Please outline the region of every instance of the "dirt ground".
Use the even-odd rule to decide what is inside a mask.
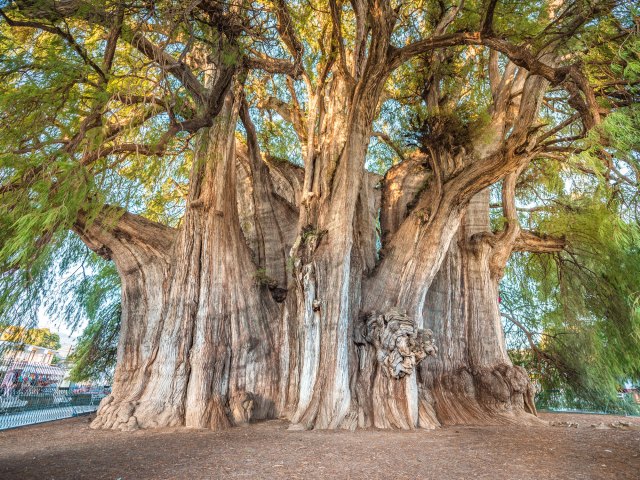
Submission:
[[[218,432],[178,429],[133,432],[95,431],[88,428],[88,417],[82,417],[0,432],[0,479],[120,479],[127,480],[150,479],[274,478],[433,479],[443,480],[454,479],[640,479],[640,419],[593,415],[542,413],[541,418],[550,422],[578,423],[578,428],[564,426],[536,427],[452,427],[431,431],[394,432],[373,430],[350,432],[338,431],[289,432],[285,422],[274,421]],[[631,428],[593,428],[592,424],[609,424],[617,421],[631,422]]]

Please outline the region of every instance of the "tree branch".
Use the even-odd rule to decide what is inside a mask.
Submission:
[[[460,0],[457,6],[448,9],[444,14],[438,23],[434,31],[434,35],[443,35],[448,27],[455,19],[455,18],[464,5],[464,0]]]
[[[405,158],[404,154],[398,145],[390,138],[388,134],[381,132],[375,131],[372,132],[372,136],[379,138],[393,150],[398,156],[402,160],[406,159]]]
[[[554,253],[562,251],[566,248],[566,240],[562,237],[556,237],[545,235],[541,235],[535,232],[527,230],[522,230],[515,241],[514,250],[535,253]]]
[[[118,254],[122,250],[126,250],[129,254],[133,248],[140,253],[144,252],[145,261],[152,261],[156,259],[168,259],[170,254],[177,230],[153,221],[138,215],[132,214],[117,206],[105,205],[100,213],[93,218],[82,212],[79,215],[72,229],[90,249],[105,259],[119,261]],[[139,255],[134,255],[134,262],[138,262],[143,258]]]
[[[274,2],[276,7],[275,11],[277,20],[277,24],[276,28],[284,43],[293,57],[296,70],[299,70],[301,74],[306,75],[306,73],[302,65],[302,60],[304,53],[304,46],[298,37],[289,12],[289,9],[284,0],[277,0]]]
[[[190,69],[184,62],[179,61],[159,47],[148,40],[142,32],[127,32],[126,39],[131,45],[150,59],[157,63],[159,67],[166,71],[179,80],[182,84],[193,97],[196,102],[202,105],[207,105],[207,94],[204,87]]]
[[[493,20],[494,16],[495,8],[499,0],[489,0],[487,7],[485,11],[480,30],[483,35],[490,35],[493,31]]]
[[[487,36],[479,32],[458,32],[453,34],[438,36],[418,41],[401,48],[390,48],[388,68],[393,70],[414,56],[435,49],[459,45],[481,45],[503,53],[516,65],[527,70],[530,74],[542,76],[554,86],[563,84],[572,95],[572,106],[581,113],[587,130],[600,123],[599,106],[592,88],[579,66],[575,64],[567,66],[555,67],[547,64],[541,60],[523,45],[515,45],[503,39],[491,35]],[[580,96],[580,92],[584,95],[584,99]]]
[[[119,32],[124,40],[181,82],[199,104],[207,104],[206,90],[186,64],[178,60],[150,41],[140,31],[136,32],[122,25]],[[44,18],[52,22],[59,21],[72,17],[80,19],[107,29],[111,28],[111,16],[105,11],[93,5],[79,0],[45,0],[34,6],[25,1],[17,2],[19,9],[38,18]],[[40,22],[30,22],[23,22],[34,28],[41,28],[46,27],[47,31],[60,34],[66,37],[64,32],[57,27],[44,25]],[[82,55],[82,50],[68,34],[70,41],[78,53]],[[104,73],[96,64],[91,65],[99,73],[102,78],[106,79]],[[85,61],[90,61],[87,56]]]
[[[0,9],[0,14],[7,22],[9,26],[16,27],[22,27],[38,29],[57,35],[64,39],[78,54],[86,64],[92,68],[101,78],[102,82],[106,83],[107,79],[103,70],[91,59],[89,57],[86,51],[77,43],[72,35],[58,27],[44,24],[40,22],[32,21],[20,21],[11,19]]]
[[[246,56],[243,61],[244,67],[248,69],[259,69],[272,74],[285,74],[298,79],[303,72],[301,63],[291,63],[290,61],[271,57],[254,50],[251,50],[252,56]]]

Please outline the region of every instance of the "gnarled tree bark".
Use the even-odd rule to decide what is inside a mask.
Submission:
[[[266,287],[255,281],[257,268],[241,231],[236,200],[236,160],[234,135],[240,101],[229,91],[220,114],[212,126],[199,134],[191,177],[191,186],[185,217],[177,232],[128,214],[120,218],[113,229],[104,229],[99,220],[78,226],[79,233],[91,247],[115,260],[123,280],[123,329],[113,394],[102,402],[94,427],[128,428],[182,425],[201,428],[221,428],[259,418],[270,418],[277,414],[280,377],[280,360],[278,343],[279,325],[272,320],[280,314]],[[139,231],[131,234],[133,218]]]
[[[434,408],[441,423],[450,424],[538,423],[535,417],[534,392],[524,368],[512,365],[506,350],[500,313],[498,283],[502,275],[491,268],[496,252],[490,242],[488,190],[474,197],[466,211],[462,223],[427,296],[425,307],[427,325],[435,331],[434,335],[440,342],[439,356],[422,366],[420,374],[423,384],[432,394]]]
[[[232,21],[236,5],[223,14],[207,2],[197,3],[205,15],[222,23],[212,36],[225,39],[218,52],[208,52],[204,86],[186,65],[147,40],[142,33],[123,30],[123,39],[179,82],[191,95],[196,113],[190,120],[172,122],[164,142],[180,131],[198,132],[185,214],[178,229],[171,229],[130,214],[78,220],[75,229],[92,250],[115,261],[122,279],[123,324],[113,394],[103,401],[93,426],[124,429],[176,425],[215,429],[280,415],[290,418],[293,428],[433,428],[447,423],[535,422],[531,387],[523,370],[510,364],[504,343],[498,303],[498,284],[506,261],[514,249],[563,247],[520,230],[514,213],[513,192],[517,176],[542,150],[537,122],[542,96],[550,85],[565,85],[588,127],[598,120],[590,90],[577,66],[556,67],[552,43],[534,55],[526,46],[514,45],[492,34],[493,1],[478,32],[445,33],[464,3],[443,12],[430,38],[400,47],[392,45],[397,14],[386,0],[353,1],[353,52],[344,46],[341,3],[329,1],[331,38],[312,76],[303,68],[304,43],[298,39],[285,2],[278,0],[269,6],[276,18],[277,30],[294,63],[257,54],[231,65],[221,52],[231,45],[234,55],[240,27]],[[384,85],[395,68],[416,55],[424,55],[433,73],[425,85],[424,100],[432,122],[419,152],[388,171],[384,179],[365,171],[366,155]],[[440,110],[446,99],[439,90],[438,68],[447,59],[441,48],[468,45],[489,48],[490,123],[480,131],[458,136]],[[274,110],[292,124],[302,146],[304,168],[263,157],[244,96],[230,86],[240,66],[287,74],[290,103],[270,98],[257,106]],[[70,15],[100,26],[109,25],[108,18],[71,0],[38,13],[53,22]],[[506,230],[493,234],[489,229],[487,189],[502,180],[504,187]],[[239,118],[244,126],[247,146],[236,146],[236,126]],[[294,77],[304,80],[307,104],[298,101]],[[497,51],[505,57],[500,68]]]

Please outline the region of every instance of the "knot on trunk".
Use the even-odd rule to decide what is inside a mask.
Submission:
[[[362,344],[367,343],[375,347],[377,359],[386,375],[398,379],[411,374],[419,363],[428,356],[435,355],[437,351],[432,339],[433,331],[426,329],[418,329],[415,320],[402,311],[394,308],[384,313],[372,312],[363,317],[361,325],[356,329],[355,338],[356,343]]]

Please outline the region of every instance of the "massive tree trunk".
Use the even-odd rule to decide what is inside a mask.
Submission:
[[[280,344],[278,319],[279,311],[266,286],[256,280],[257,267],[241,231],[236,200],[236,175],[235,132],[239,102],[232,93],[228,93],[222,110],[211,127],[200,132],[195,154],[186,213],[178,231],[169,235],[156,226],[147,227],[147,239],[132,233],[133,241],[125,235],[131,216],[127,215],[116,221],[115,228],[105,231],[99,221],[77,226],[81,235],[94,250],[107,255],[115,261],[123,281],[123,325],[113,393],[102,402],[94,427],[128,428],[184,425],[191,427],[221,428],[255,419],[274,417],[278,412],[278,394],[280,386]],[[136,218],[137,224],[151,223]]]
[[[163,87],[176,86],[190,97],[183,111],[163,89],[141,100],[166,110],[167,130],[156,145],[117,143],[119,126],[104,148],[80,155],[86,133],[111,121],[103,102],[87,117],[74,142],[64,139],[64,157],[77,154],[83,168],[114,153],[160,155],[181,131],[197,135],[185,214],[176,230],[108,207],[97,219],[80,216],[74,229],[91,249],[115,262],[122,281],[122,326],[113,393],[102,402],[93,427],[128,429],[179,425],[214,429],[281,415],[291,420],[293,428],[434,428],[444,423],[531,422],[535,409],[526,373],[509,362],[502,332],[497,285],[511,250],[520,248],[558,248],[519,231],[513,196],[517,176],[532,158],[553,147],[555,140],[540,141],[539,108],[549,85],[566,89],[587,130],[600,118],[594,94],[577,64],[556,67],[555,51],[562,51],[560,30],[573,31],[588,20],[579,7],[563,13],[566,23],[547,26],[535,44],[516,45],[492,32],[496,1],[486,2],[477,31],[448,32],[465,3],[424,10],[429,36],[416,41],[405,10],[383,0],[330,1],[310,31],[319,32],[319,50],[299,37],[285,1],[267,2],[257,14],[234,3],[196,2],[183,10],[185,23],[171,10],[163,28],[149,9],[153,33],[138,27],[138,14],[111,24],[109,12],[74,0],[59,2],[17,2],[23,12],[56,23],[70,17],[110,31],[102,71],[62,28],[30,22],[11,23],[61,35],[104,81],[104,97],[137,103],[111,90],[109,76],[118,41],[124,41],[160,71]],[[424,66],[422,101],[427,113],[419,153],[391,169],[383,180],[365,170],[367,150],[386,81],[395,69],[413,58]],[[300,141],[304,168],[263,157],[245,96],[230,86],[245,76],[247,68],[286,76],[264,91],[288,89],[286,102],[274,97],[259,103],[290,122]],[[460,96],[449,84],[459,63],[478,59],[473,79],[488,73],[487,85]],[[495,234],[489,230],[487,189],[502,180],[506,229]],[[487,91],[487,126],[454,114],[468,96],[481,109]],[[271,23],[292,59],[271,58]],[[152,110],[130,124],[146,130],[146,120],[163,123]],[[243,122],[247,145],[236,148],[237,120]],[[543,140],[570,127],[572,118],[541,134]],[[188,38],[177,58],[178,32]],[[487,71],[480,49],[490,48]],[[300,79],[307,90],[304,101],[297,100],[301,88]],[[466,44],[478,49],[459,53]],[[167,39],[156,46],[150,37]]]
[[[371,220],[376,210],[372,181],[369,176],[365,176],[364,161],[369,140],[375,105],[349,107],[343,99],[353,97],[354,92],[345,79],[336,79],[329,95],[331,99],[325,115],[325,135],[319,141],[320,150],[312,157],[313,168],[307,168],[302,200],[298,239],[292,251],[297,280],[295,292],[298,299],[298,327],[300,368],[297,406],[292,421],[307,428],[333,428],[352,425],[355,419],[352,408],[350,386],[350,370],[353,363],[353,324],[359,313],[362,275],[375,264],[375,225]]]
[[[358,409],[351,390],[352,380],[357,360],[353,338],[355,324],[360,312],[362,277],[375,267],[377,202],[374,190],[375,182],[365,171],[365,159],[380,95],[389,72],[386,62],[393,20],[387,4],[371,12],[371,42],[367,56],[354,54],[353,62],[348,66],[345,52],[336,53],[338,58],[327,59],[327,69],[319,79],[316,89],[309,88],[312,104],[303,138],[305,143],[305,177],[300,208],[297,239],[292,251],[292,260],[295,266],[298,321],[296,326],[298,378],[296,406],[292,421],[297,428],[356,428]],[[358,31],[358,44],[366,42],[366,31]],[[330,68],[331,78],[325,78]]]
[[[113,394],[102,403],[95,427],[130,428],[175,425],[216,428],[283,414],[298,428],[431,428],[454,421],[486,422],[501,418],[521,419],[525,407],[534,412],[526,374],[510,365],[505,350],[496,302],[498,277],[491,271],[494,244],[474,234],[488,229],[488,217],[467,206],[476,190],[493,182],[514,161],[509,153],[496,156],[485,146],[486,169],[458,176],[466,150],[453,145],[410,159],[389,172],[379,188],[380,178],[364,171],[364,162],[381,81],[360,90],[337,74],[329,90],[318,137],[307,153],[303,180],[298,169],[262,158],[246,106],[231,92],[211,127],[201,132],[196,148],[185,217],[177,231],[151,224],[163,237],[141,233],[133,242],[122,234],[131,215],[122,216],[110,230],[98,221],[77,227],[91,248],[114,259],[123,278],[123,337]],[[430,286],[443,267],[450,276],[446,302],[466,305],[460,317],[453,316],[441,325],[430,314]],[[240,107],[248,144],[236,153],[234,133]],[[448,353],[458,348],[459,352],[436,368],[426,358],[435,354],[434,342]],[[383,249],[377,259],[377,217],[383,230]],[[450,335],[465,337],[464,353]],[[461,389],[474,400],[452,400]],[[476,390],[470,394],[464,370],[469,373]],[[132,267],[131,255],[141,259]],[[428,325],[437,332],[432,339]]]
[[[421,365],[420,374],[422,384],[431,393],[436,414],[442,424],[536,423],[533,398],[534,392],[526,373],[521,367],[513,366],[507,354],[499,308],[498,282],[501,275],[490,267],[495,251],[487,237],[492,235],[489,229],[489,198],[487,190],[474,197],[464,215],[461,226],[450,246],[445,259],[429,290],[425,306],[426,326],[434,331],[434,337],[439,349],[438,356]]]
[[[121,279],[121,323],[116,367],[111,394],[104,403],[122,406],[116,411],[111,407],[102,407],[96,425],[115,426],[123,429],[136,428],[139,422],[130,415],[134,408],[133,402],[138,400],[151,380],[151,370],[163,332],[164,305],[167,299],[166,285],[172,262],[170,253],[176,235],[175,231],[132,214],[110,211],[108,218],[94,220],[83,218],[78,220],[75,230],[90,248],[106,259],[115,261]]]
[[[488,230],[487,197],[478,193],[507,176],[511,187],[535,149],[535,121],[547,80],[508,64],[499,76],[495,55],[492,60],[492,122],[481,132],[457,137],[451,125],[437,116],[439,91],[430,92],[428,103],[435,116],[421,154],[390,170],[383,181],[365,170],[366,153],[383,86],[394,66],[389,64],[394,16],[386,2],[369,11],[356,1],[358,51],[350,58],[341,47],[340,29],[314,83],[306,76],[309,109],[301,116],[294,87],[289,88],[294,104],[280,110],[291,120],[303,147],[304,173],[263,158],[244,98],[229,91],[212,126],[199,132],[185,215],[179,228],[156,254],[141,240],[144,256],[135,274],[123,251],[120,223],[107,235],[95,224],[79,228],[82,237],[97,251],[110,250],[123,278],[123,302],[126,338],[122,341],[115,391],[101,406],[95,426],[126,428],[172,425],[220,428],[256,419],[285,415],[295,428],[434,428],[442,423],[512,421],[530,421],[525,412],[535,413],[526,373],[510,364],[505,350],[497,301],[497,286],[502,270],[519,234],[515,226],[496,239]],[[248,143],[236,156],[235,127],[241,116]],[[143,307],[129,300],[130,291],[142,292]],[[302,47],[283,30],[296,55]],[[127,369],[135,372],[135,381],[127,382]],[[375,231],[379,218],[383,238]],[[339,18],[335,3],[331,3],[332,13]],[[152,313],[133,313],[144,307]],[[439,347],[441,358],[431,359]]]

